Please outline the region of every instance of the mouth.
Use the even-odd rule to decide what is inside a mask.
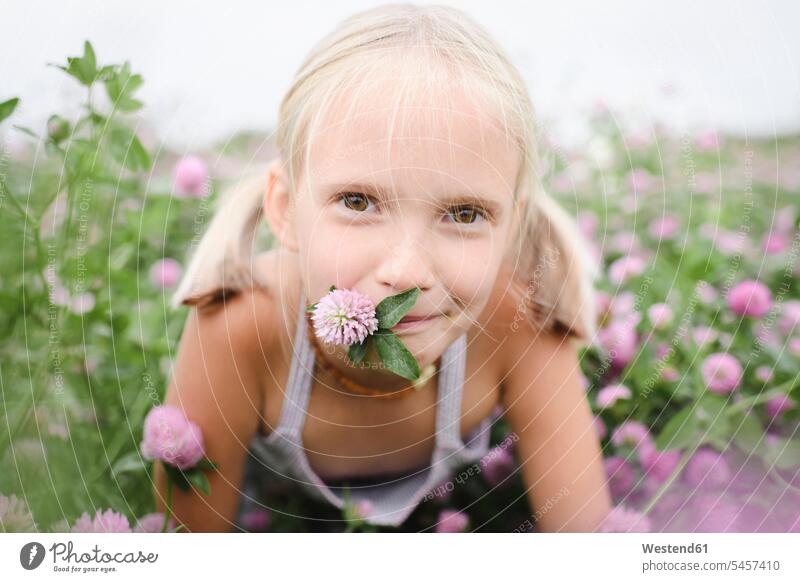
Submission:
[[[441,318],[441,314],[424,317],[412,316],[403,317],[392,329],[392,331],[414,330],[423,328],[428,326],[433,322]]]

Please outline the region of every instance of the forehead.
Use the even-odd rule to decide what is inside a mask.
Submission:
[[[353,182],[363,182],[388,185],[399,195],[412,188],[417,195],[421,186],[427,190],[492,193],[500,197],[511,197],[519,164],[518,150],[511,136],[498,121],[494,109],[479,99],[467,96],[463,91],[428,90],[402,92],[402,80],[388,78],[362,83],[354,90],[344,93],[330,105],[310,139],[307,169],[309,182],[315,186]]]

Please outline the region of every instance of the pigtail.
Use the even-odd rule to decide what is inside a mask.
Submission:
[[[252,248],[262,215],[262,202],[268,179],[267,172],[263,171],[242,180],[223,194],[216,207],[214,217],[191,255],[191,259],[182,279],[170,302],[172,307],[176,308],[182,305],[205,307],[219,302],[243,289],[255,286],[265,286],[265,281],[260,280],[253,266]]]
[[[599,275],[599,266],[592,257],[576,222],[557,201],[544,191],[540,191],[537,196],[533,213],[526,222],[522,248],[528,266],[522,271],[531,274],[523,301],[531,307],[533,323],[540,329],[557,331],[572,337],[582,344],[587,345],[592,342],[596,332],[597,318],[594,283]]]

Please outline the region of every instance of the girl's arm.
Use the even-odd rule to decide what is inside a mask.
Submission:
[[[181,408],[189,419],[197,423],[202,430],[207,456],[218,464],[217,471],[206,471],[212,493],[208,497],[192,490],[185,492],[173,486],[173,510],[176,522],[184,524],[188,532],[231,532],[238,507],[241,484],[248,446],[261,418],[262,400],[257,362],[263,362],[265,350],[271,348],[271,337],[264,337],[265,331],[275,328],[266,320],[273,312],[272,301],[266,294],[250,291],[240,293],[212,312],[204,313],[192,308],[183,331],[173,375],[164,402]],[[160,463],[156,463],[156,495],[158,511],[164,511],[166,499],[166,477]]]
[[[554,332],[537,332],[527,325],[520,325],[518,330],[510,333],[506,342],[508,347],[507,374],[503,383],[503,403],[511,429],[518,437],[516,450],[532,513],[537,521],[537,530],[543,532],[592,532],[598,527],[612,506],[600,449],[589,404],[579,381],[580,370],[574,346],[569,338]]]

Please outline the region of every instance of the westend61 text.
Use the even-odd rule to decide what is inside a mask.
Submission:
[[[696,543],[695,544],[681,545],[668,545],[642,544],[643,553],[708,553],[707,543],[702,544]]]

